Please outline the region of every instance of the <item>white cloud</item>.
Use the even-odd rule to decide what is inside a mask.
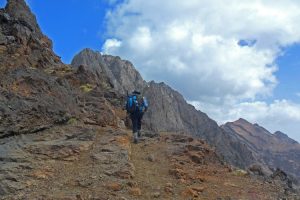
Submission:
[[[117,48],[119,48],[122,44],[122,42],[116,39],[107,39],[104,44],[103,47],[104,51],[113,51]]]
[[[243,1],[235,0],[224,1],[220,0],[190,0],[186,1],[176,0],[167,0],[163,1],[155,0],[148,1],[136,0],[129,0],[124,2],[111,11],[107,13],[108,35],[112,38],[117,38],[121,44],[112,48],[107,48],[106,42],[103,48],[104,53],[118,55],[133,62],[138,69],[147,80],[164,81],[182,93],[188,100],[200,102],[207,107],[212,106],[207,113],[213,117],[216,110],[226,116],[229,108],[233,108],[246,109],[240,102],[256,102],[257,97],[264,98],[272,96],[272,92],[278,83],[275,74],[277,68],[275,60],[282,53],[280,49],[300,41],[300,2],[295,0],[280,0],[276,1],[266,0]],[[251,45],[239,46],[240,40],[251,41]],[[269,107],[274,104],[267,104],[263,107]]]

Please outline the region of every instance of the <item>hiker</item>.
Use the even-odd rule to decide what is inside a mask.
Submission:
[[[144,112],[146,112],[148,108],[148,104],[146,98],[142,96],[140,92],[135,90],[136,91],[133,91],[131,95],[128,95],[126,105],[127,114],[129,112],[132,123],[132,129],[133,133],[134,143],[136,143],[138,142],[138,138],[141,137],[141,123]]]

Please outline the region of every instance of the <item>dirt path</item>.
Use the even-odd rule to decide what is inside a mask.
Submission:
[[[79,200],[151,200],[155,199],[166,200],[188,200],[192,199],[211,200],[228,200],[243,199],[247,200],[266,199],[277,199],[284,196],[284,189],[273,182],[268,182],[262,177],[252,177],[242,171],[230,167],[223,164],[213,150],[202,141],[189,136],[167,133],[152,138],[144,136],[138,144],[133,144],[130,131],[111,127],[79,126],[58,127],[39,135],[26,136],[19,145],[18,154],[9,151],[8,156],[23,155],[19,163],[17,158],[9,160],[16,162],[12,168],[2,164],[0,173],[6,173],[4,183],[7,188],[0,189],[17,189],[13,195],[0,197],[1,200]],[[8,143],[4,144],[5,148],[13,144]],[[13,166],[8,162],[8,166]]]
[[[171,167],[171,161],[167,158],[168,154],[167,145],[162,145],[161,138],[144,138],[145,140],[136,145],[134,143],[132,146],[132,154],[131,158],[136,170],[134,180],[141,189],[142,194],[139,199],[151,200],[155,198],[162,199],[178,199],[178,194],[174,193],[176,185],[174,183],[174,179],[169,174],[169,170]]]

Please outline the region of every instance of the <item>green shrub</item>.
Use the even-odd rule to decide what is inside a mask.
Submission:
[[[82,91],[87,93],[88,92],[89,92],[94,89],[94,86],[90,84],[87,84],[80,86],[80,88]]]
[[[77,121],[77,119],[73,117],[69,119],[67,123],[68,124],[75,124]]]

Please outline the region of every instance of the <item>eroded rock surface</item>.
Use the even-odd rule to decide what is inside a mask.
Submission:
[[[236,138],[222,131],[213,120],[187,103],[181,95],[164,84],[146,83],[130,62],[122,60],[118,57],[102,55],[87,49],[78,55],[73,61],[74,66],[64,65],[52,50],[52,43],[42,32],[24,0],[8,0],[7,6],[0,10],[0,137],[0,199],[77,199],[189,199],[193,198],[220,199],[252,198],[256,199],[293,198],[295,193],[288,177],[280,169],[270,177],[260,174],[252,173],[227,165],[224,161],[240,166],[245,166],[252,162],[251,152]],[[131,145],[131,135],[124,125],[126,114],[122,108],[125,93],[134,89],[139,89],[150,99],[150,110],[145,116],[145,123],[148,130],[144,131],[138,145]],[[208,144],[215,146],[215,150],[211,149]]]
[[[300,175],[300,144],[281,132],[277,132],[273,134],[264,128],[257,124],[253,124],[249,122],[244,119],[240,119],[236,121],[224,124],[222,127],[225,131],[231,134],[236,137],[248,147],[253,153],[257,160],[260,160],[260,163],[265,163],[265,165],[273,168],[273,172],[276,168],[280,168],[296,178],[299,179]]]

